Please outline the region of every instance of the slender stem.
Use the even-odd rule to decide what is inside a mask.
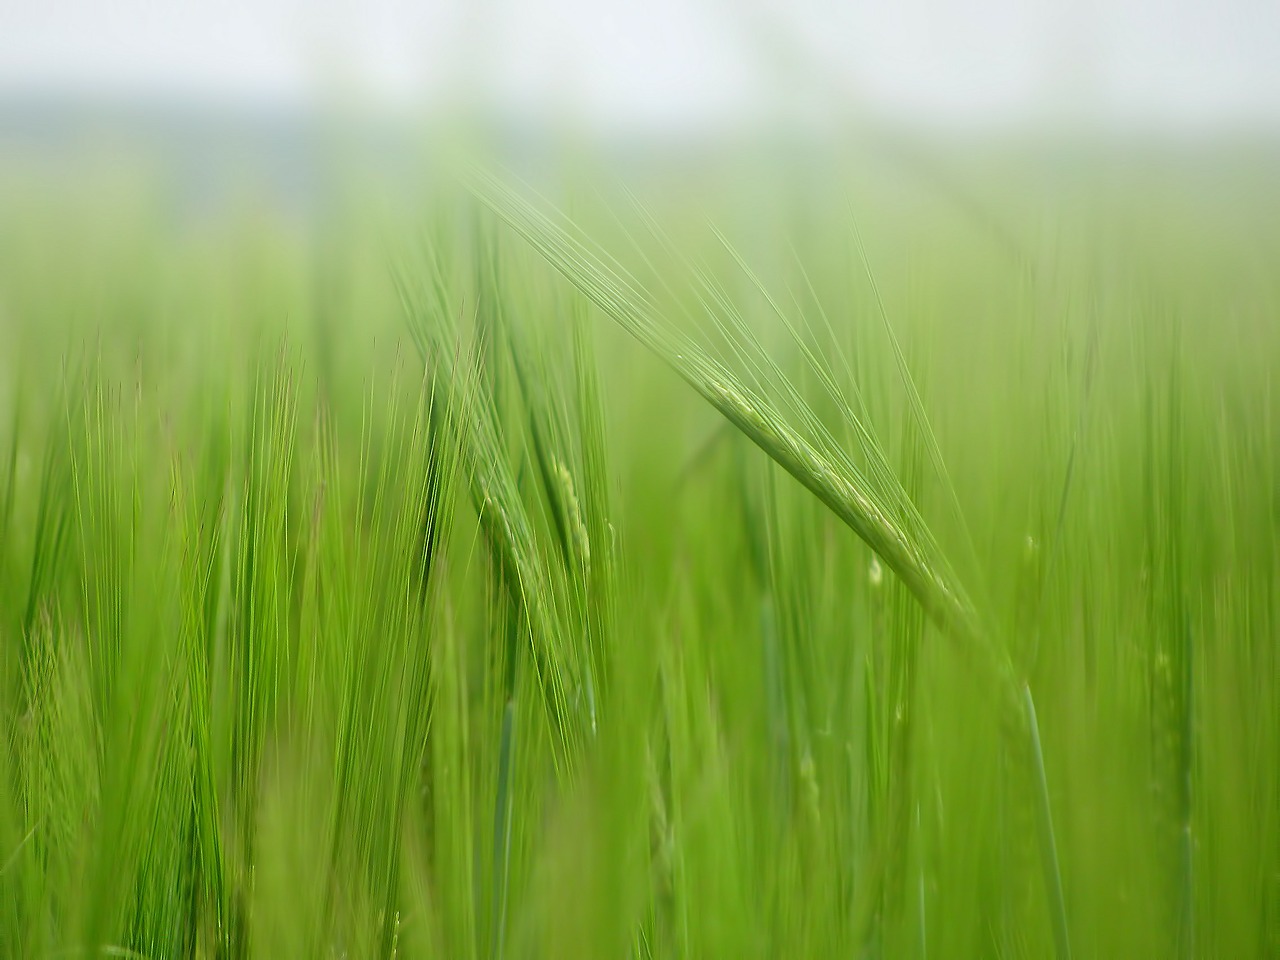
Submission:
[[[500,746],[499,771],[496,797],[493,844],[494,878],[496,893],[493,909],[493,932],[491,956],[497,958],[503,955],[504,945],[510,851],[511,771],[514,748],[514,699],[509,699],[504,707]]]
[[[1180,877],[1179,956],[1186,959],[1195,956],[1195,894],[1193,816],[1194,712],[1193,653],[1191,628],[1188,622],[1184,629],[1182,712],[1179,751],[1179,831]]]
[[[1028,684],[1023,684],[1023,693],[1034,771],[1036,776],[1038,800],[1036,805],[1042,865],[1054,932],[1057,957],[1061,960],[1070,960],[1071,955],[1063,887],[1056,848],[1047,778],[1033,697]]]

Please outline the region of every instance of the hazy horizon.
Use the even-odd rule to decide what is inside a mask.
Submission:
[[[595,133],[701,131],[788,124],[820,128],[854,117],[887,119],[910,126],[964,130],[993,128],[1150,129],[1210,134],[1221,129],[1280,130],[1280,5],[1251,0],[1157,4],[1149,0],[1073,3],[1062,0],[989,0],[977,5],[931,0],[884,5],[713,1],[594,5],[581,0],[395,2],[306,4],[292,0],[196,2],[165,9],[133,0],[105,5],[79,0],[34,5],[0,1],[0,102],[39,97],[89,102],[162,102],[242,111],[293,112],[337,100],[371,111],[423,117],[470,112],[541,124],[559,120]]]

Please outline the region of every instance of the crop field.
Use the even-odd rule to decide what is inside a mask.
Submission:
[[[543,164],[473,164],[395,187],[334,164],[300,205],[249,183],[210,200],[127,162],[79,175],[13,159],[0,179],[0,948],[2,957],[228,958],[1259,958],[1280,956],[1280,211],[1274,157],[957,148],[930,167],[844,149],[740,154],[624,171],[570,157]]]

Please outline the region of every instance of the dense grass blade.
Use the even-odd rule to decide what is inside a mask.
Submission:
[[[1023,686],[1023,694],[1027,717],[1027,728],[1030,732],[1030,750],[1037,794],[1036,799],[1037,824],[1045,886],[1048,898],[1057,956],[1063,960],[1070,960],[1071,954],[1066,905],[1054,831],[1047,777],[1033,698],[1029,686]]]

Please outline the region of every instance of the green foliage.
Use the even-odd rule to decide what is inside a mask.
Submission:
[[[945,205],[841,160],[819,173],[792,160],[745,197],[731,176],[667,171],[612,195],[574,190],[553,203],[488,172],[390,211],[353,201],[319,233],[259,210],[181,227],[160,220],[146,190],[32,202],[39,192],[0,194],[0,956],[23,957],[821,957],[1268,956],[1280,951],[1280,593],[1280,406],[1272,383],[1280,350],[1277,219],[1243,208],[1220,182],[1133,183],[1106,204],[1046,189],[1034,211],[1002,182],[978,186],[1023,246],[1014,257]]]

